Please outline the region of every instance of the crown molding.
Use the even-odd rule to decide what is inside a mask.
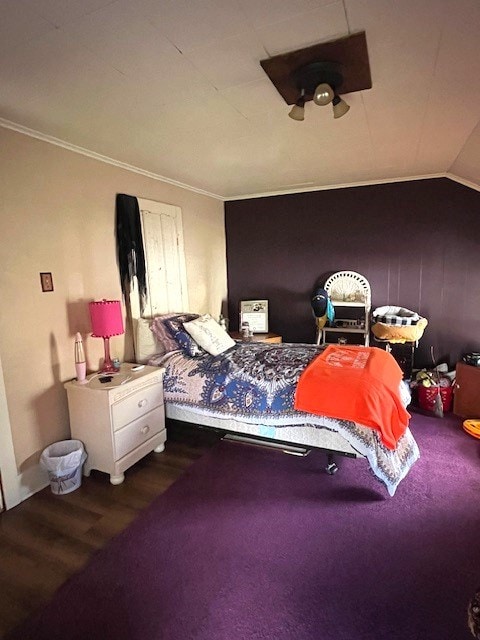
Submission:
[[[233,196],[222,196],[166,177],[114,159],[26,127],[0,117],[0,126],[54,145],[116,167],[171,185],[208,197],[225,202],[231,201],[260,198],[310,192],[358,187],[439,178],[447,178],[479,192],[480,185],[449,172],[436,173],[425,175],[416,175],[398,178],[392,178],[372,180],[307,187],[306,185],[295,188],[278,190],[274,191]]]
[[[316,186],[308,188],[302,188],[285,190],[281,190],[258,194],[252,194],[228,197],[223,198],[226,201],[231,201],[267,197],[319,191],[369,186],[384,184],[441,178],[448,177],[446,172],[432,174],[412,176],[397,178],[392,178],[371,180],[348,183],[344,183]]]
[[[89,150],[85,148],[72,144],[57,138],[37,131],[2,118],[0,118],[0,126],[37,139],[42,141],[88,157],[96,160],[140,175],[202,195],[222,201],[226,199],[221,196],[160,175],[128,164]]]
[[[449,172],[447,172],[446,177],[458,183],[477,191],[480,191],[480,184],[478,184],[472,181],[468,180],[456,175]]]

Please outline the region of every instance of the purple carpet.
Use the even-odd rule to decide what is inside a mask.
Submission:
[[[480,443],[463,432],[458,417],[440,419],[414,414],[411,425],[422,455],[392,499],[372,475],[365,460],[338,459],[339,471],[334,477],[324,474],[325,456],[315,451],[304,459],[233,443],[218,443],[128,528],[93,558],[87,567],[64,585],[47,607],[10,637],[21,640],[315,640],[469,640],[466,622],[466,603],[480,583]]]

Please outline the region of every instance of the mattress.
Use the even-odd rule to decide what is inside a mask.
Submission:
[[[227,431],[268,439],[278,440],[289,443],[327,449],[354,457],[363,456],[343,437],[339,433],[318,425],[286,426],[279,427],[271,425],[253,424],[239,421],[232,418],[213,416],[206,413],[201,413],[190,408],[172,403],[166,403],[166,417],[176,420],[199,424]]]

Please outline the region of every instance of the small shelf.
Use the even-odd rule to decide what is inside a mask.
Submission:
[[[324,332],[352,333],[354,333],[365,334],[365,328],[347,327],[327,327],[328,326],[324,327]]]
[[[366,306],[364,302],[353,301],[353,302],[344,301],[336,300],[331,300],[332,305],[335,306],[352,307],[363,308]]]

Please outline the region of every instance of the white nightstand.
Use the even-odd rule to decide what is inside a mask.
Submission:
[[[67,394],[72,438],[80,440],[84,443],[88,456],[84,466],[84,474],[88,476],[93,469],[108,473],[112,484],[121,484],[124,479],[124,471],[152,450],[159,453],[164,450],[166,438],[163,390],[163,368],[146,366],[136,372],[132,371],[136,364],[122,364],[119,373],[113,376],[111,381],[102,384],[98,374],[93,374],[87,377],[88,383],[84,384],[73,381],[64,384]]]

